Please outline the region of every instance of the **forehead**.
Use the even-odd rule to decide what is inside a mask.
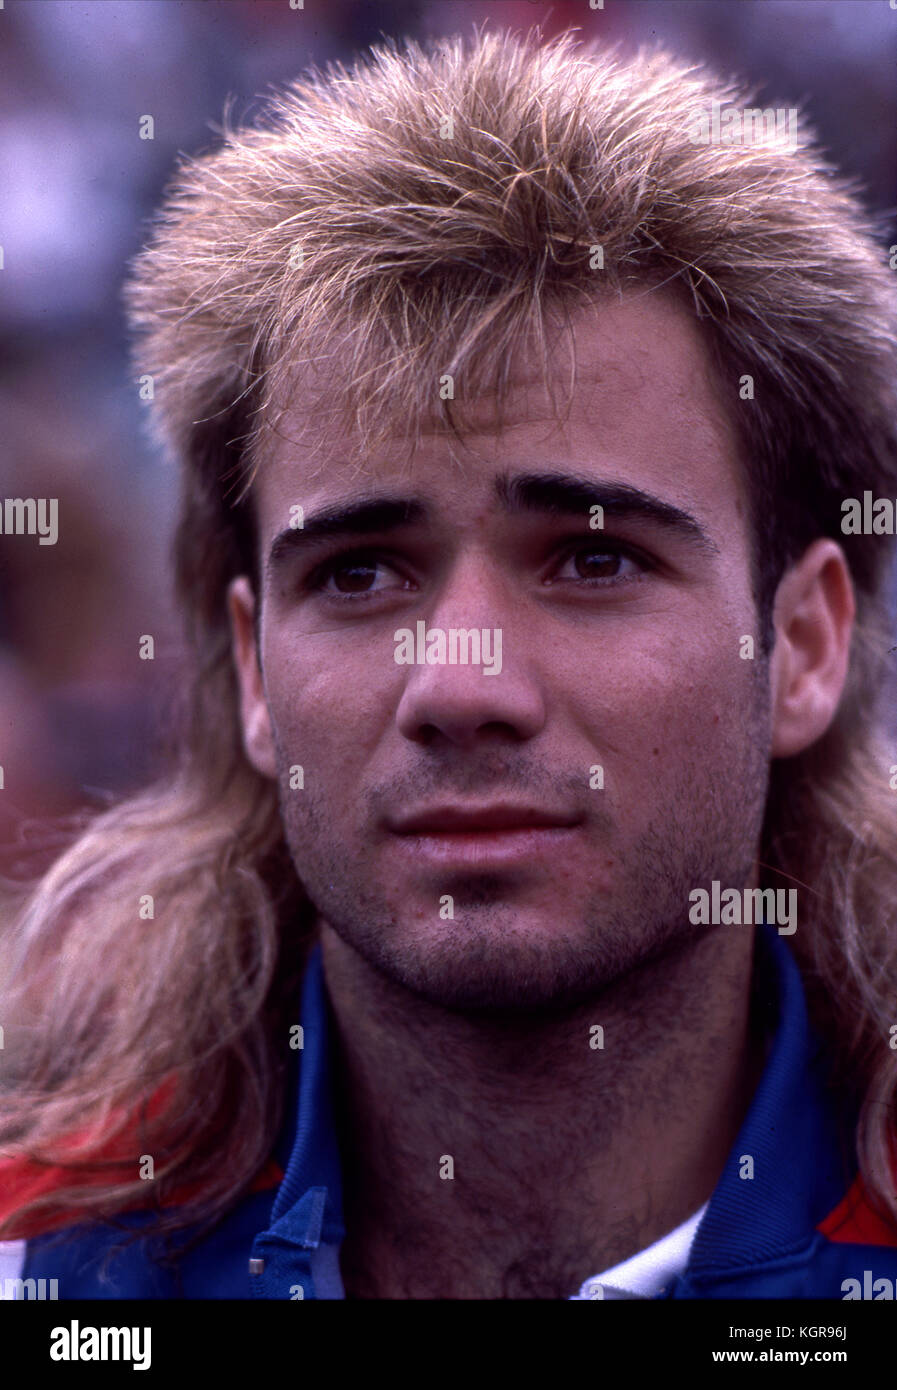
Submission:
[[[498,473],[575,465],[601,479],[640,487],[696,512],[743,516],[747,498],[733,411],[746,406],[738,397],[737,380],[723,401],[719,377],[700,327],[678,299],[664,292],[634,292],[575,310],[564,321],[546,320],[550,369],[549,390],[533,357],[520,352],[509,362],[508,387],[500,419],[493,394],[478,392],[474,372],[456,374],[453,399],[462,429],[461,441],[447,429],[436,410],[422,422],[420,440],[414,442],[407,415],[399,411],[389,440],[364,453],[357,437],[328,423],[327,370],[310,366],[292,369],[281,381],[276,401],[277,428],[266,435],[253,488],[263,538],[289,524],[289,508],[299,503],[305,510],[383,488],[394,494],[412,485],[460,519],[474,509],[498,507],[494,484]],[[433,380],[434,401],[440,382]]]

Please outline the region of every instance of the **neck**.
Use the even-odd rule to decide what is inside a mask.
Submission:
[[[347,1236],[341,1260],[348,1297],[570,1297],[584,1279],[629,1257],[686,1219],[712,1194],[763,1069],[763,1040],[751,1030],[752,929],[716,929],[652,960],[564,1015],[491,1018],[445,1010],[419,999],[369,965],[326,924],[320,926],[324,971],[338,1032],[338,1111],[344,1159],[344,1196]]]

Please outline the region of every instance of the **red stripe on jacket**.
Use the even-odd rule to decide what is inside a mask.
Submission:
[[[868,1190],[860,1174],[858,1174],[848,1191],[831,1213],[817,1226],[817,1230],[833,1242],[897,1247],[897,1224],[882,1217],[872,1206]]]
[[[101,1161],[119,1163],[122,1170],[72,1167],[40,1163],[23,1156],[0,1158],[0,1221],[5,1221],[33,1200],[74,1184],[85,1190],[132,1179],[139,1159],[137,1117],[100,1155]],[[3,1240],[27,1239],[78,1223],[97,1219],[95,1213],[79,1207],[32,1212],[20,1222],[12,1224],[3,1234]],[[285,1174],[281,1165],[271,1157],[247,1190],[253,1193],[278,1187]],[[202,1193],[202,1183],[188,1183],[174,1189],[161,1204],[164,1209],[180,1205]],[[157,1116],[172,1092],[169,1081],[159,1088],[147,1102],[147,1114],[152,1117]],[[87,1128],[73,1133],[66,1147],[76,1153],[90,1133]],[[153,1205],[150,1184],[145,1202],[136,1201],[131,1211],[139,1211]]]

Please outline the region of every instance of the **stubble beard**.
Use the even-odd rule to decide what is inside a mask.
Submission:
[[[290,759],[280,756],[280,806],[286,837],[297,873],[317,913],[339,938],[388,984],[446,1010],[509,1017],[565,1013],[597,997],[635,970],[677,952],[712,929],[689,922],[689,893],[717,879],[724,887],[744,888],[752,879],[762,827],[769,776],[770,726],[767,687],[759,670],[755,671],[754,702],[741,727],[738,740],[725,745],[726,766],[682,767],[670,794],[631,844],[614,856],[623,868],[621,887],[609,900],[606,890],[586,897],[571,930],[560,931],[553,921],[542,935],[514,930],[515,910],[501,875],[471,872],[454,878],[444,891],[453,895],[454,918],[441,920],[436,901],[425,932],[416,931],[395,893],[378,888],[378,875],[349,844],[341,842],[323,795],[307,788],[298,794],[287,787]],[[512,768],[504,779],[504,788],[515,785]]]

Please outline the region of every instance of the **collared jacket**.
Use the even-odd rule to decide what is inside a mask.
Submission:
[[[657,1296],[663,1298],[877,1298],[897,1295],[897,1227],[876,1215],[857,1169],[854,1150],[855,1104],[831,1088],[831,1067],[823,1043],[810,1027],[800,973],[789,946],[770,925],[758,930],[757,970],[771,1030],[765,1070],[697,1231],[685,1269]],[[127,1226],[141,1233],[138,1241],[117,1248],[121,1233],[107,1226],[77,1224],[20,1241],[17,1274],[23,1279],[54,1280],[59,1298],[221,1298],[304,1299],[344,1297],[338,1257],[344,1235],[340,1156],[333,1106],[331,1062],[334,1050],[334,1024],[326,993],[319,945],[309,955],[302,988],[303,1049],[297,1053],[288,1118],[272,1159],[251,1190],[211,1232],[175,1262],[159,1261],[152,1238],[152,1214],[134,1213]],[[29,1178],[20,1163],[0,1164],[0,1215],[14,1211]]]

